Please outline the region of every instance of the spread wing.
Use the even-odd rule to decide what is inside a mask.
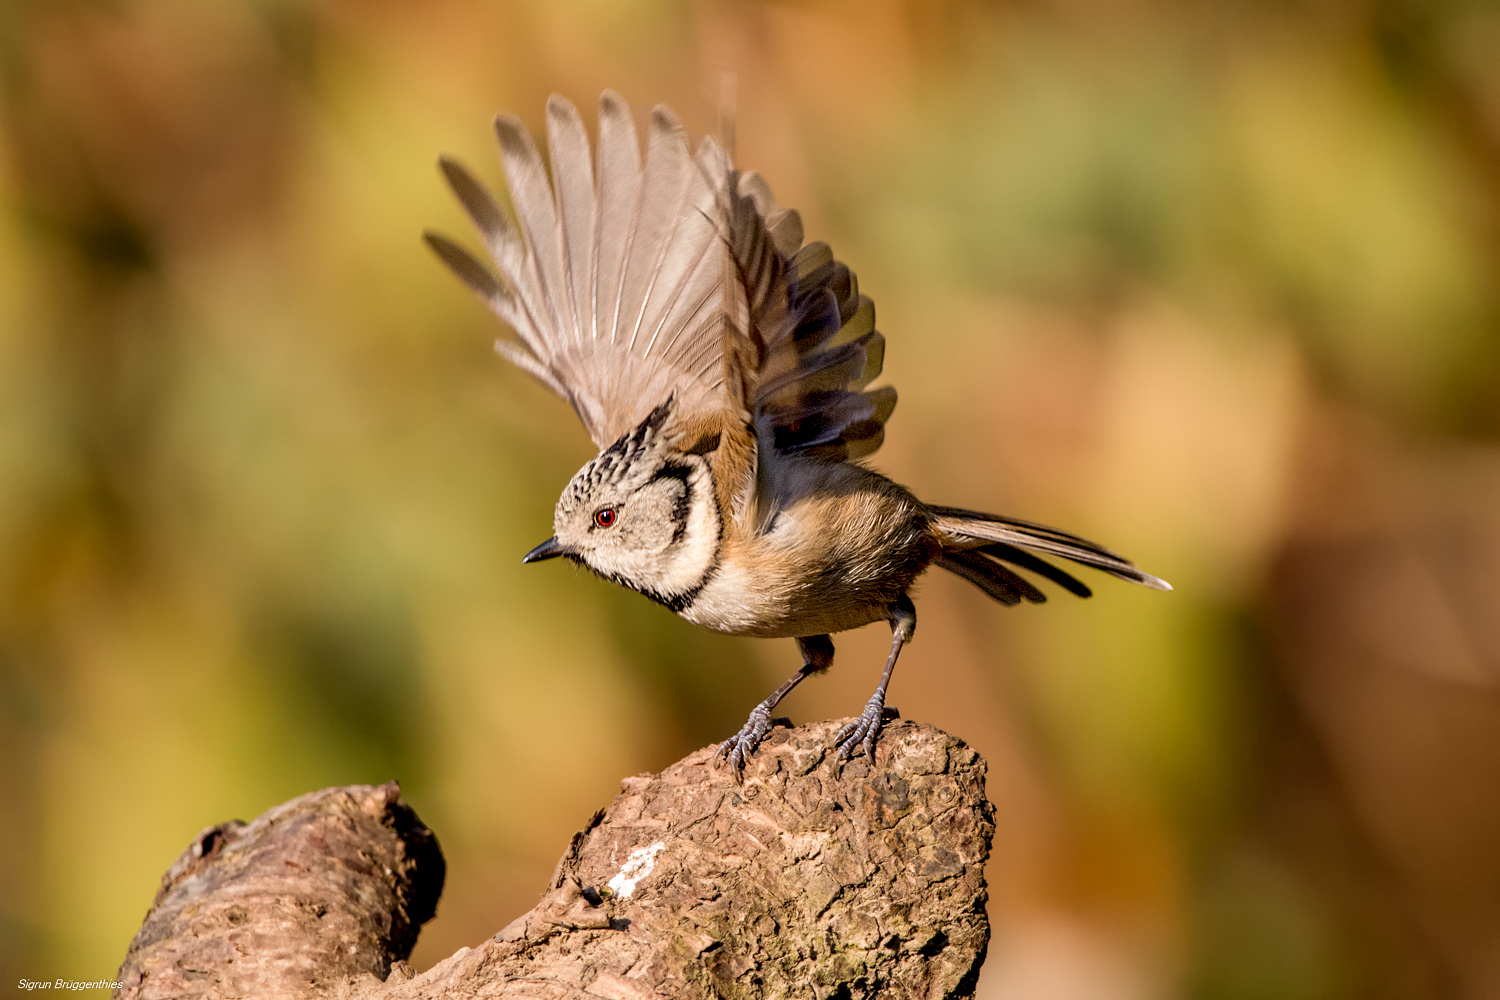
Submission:
[[[875,451],[883,441],[884,424],[897,402],[894,387],[864,390],[882,371],[885,340],[875,328],[874,302],[859,293],[855,276],[822,241],[802,245],[802,224],[794,211],[779,209],[759,175],[737,175],[729,194],[730,244],[751,299],[748,328],[755,359],[755,374],[748,387],[748,406],[764,439],[780,452],[799,452],[835,460],[857,459]]]
[[[552,180],[531,137],[517,119],[503,115],[495,121],[516,218],[514,226],[483,187],[456,162],[443,160],[443,171],[484,238],[498,276],[447,238],[428,233],[428,243],[516,333],[520,341],[499,340],[497,350],[569,401],[597,446],[604,447],[633,427],[670,395],[678,413],[721,409],[724,369],[719,236],[712,220],[720,197],[710,184],[728,174],[727,158],[707,140],[692,157],[682,127],[665,107],[652,114],[644,165],[631,112],[618,95],[607,92],[601,102],[597,173],[584,127],[574,106],[557,96],[548,101],[547,127]]]
[[[659,106],[652,111],[643,163],[633,116],[620,96],[608,90],[600,99],[596,157],[575,107],[555,95],[546,108],[551,179],[533,140],[516,118],[503,116],[495,120],[516,220],[513,224],[481,184],[457,163],[444,158],[441,168],[482,235],[498,275],[450,239],[429,232],[428,244],[518,335],[496,349],[570,402],[598,447],[604,448],[670,398],[673,424],[686,443],[729,435],[721,451],[721,485],[752,474],[758,449],[811,453],[833,459],[857,458],[878,448],[895,399],[894,389],[862,390],[881,370],[884,340],[874,329],[874,307],[824,243],[803,244],[800,217],[776,205],[765,183],[753,174],[740,175],[711,138],[690,150],[686,133],[670,110]]]

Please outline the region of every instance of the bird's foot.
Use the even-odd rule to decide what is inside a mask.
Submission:
[[[898,709],[885,707],[883,693],[877,692],[868,702],[860,716],[842,728],[835,738],[837,750],[836,760],[841,763],[853,757],[861,744],[872,765],[875,761],[874,750],[876,740],[886,721],[900,717]]]
[[[716,768],[726,760],[729,764],[736,783],[742,783],[745,763],[758,747],[770,729],[778,722],[790,721],[770,717],[770,708],[763,704],[752,710],[745,724],[737,734],[721,744],[715,754],[713,762]]]

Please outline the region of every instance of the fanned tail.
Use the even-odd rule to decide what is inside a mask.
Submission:
[[[934,530],[944,545],[936,564],[966,579],[1003,604],[1014,605],[1024,599],[1038,604],[1046,599],[1044,594],[1002,563],[1027,570],[1053,582],[1079,597],[1091,597],[1091,589],[1067,572],[1038,557],[1038,554],[1063,558],[1154,589],[1169,591],[1173,588],[1166,581],[1145,572],[1126,559],[1096,543],[1052,527],[1018,519],[958,508],[929,505]]]

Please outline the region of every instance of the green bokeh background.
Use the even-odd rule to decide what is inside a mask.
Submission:
[[[4,979],[101,978],[116,969],[163,872],[199,829],[326,785],[396,779],[447,852],[450,887],[413,960],[420,968],[493,932],[532,904],[570,835],[632,775],[724,737],[797,662],[792,643],[716,637],[565,565],[518,565],[548,530],[555,494],[592,450],[569,409],[490,352],[499,327],[420,245],[424,227],[469,233],[433,164],[446,151],[503,187],[487,121],[506,109],[539,129],[546,94],[561,91],[587,110],[606,85],[639,104],[670,103],[696,132],[710,133],[722,74],[737,80],[737,152],[856,270],[889,339],[886,374],[903,399],[874,463],[931,501],[1002,510],[1099,537],[1177,585],[1169,596],[1099,580],[1095,599],[1002,610],[952,577],[922,582],[919,629],[890,692],[904,715],[947,728],[987,754],[1000,827],[990,874],[995,934],[981,998],[1500,996],[1500,826],[1482,799],[1497,792],[1500,585],[1443,591],[1474,662],[1437,644],[1411,682],[1438,699],[1394,698],[1423,768],[1377,767],[1388,731],[1359,727],[1363,675],[1317,672],[1322,604],[1284,600],[1297,576],[1304,539],[1378,521],[1332,469],[1378,467],[1381,497],[1431,482],[1427,457],[1462,452],[1464,473],[1449,490],[1488,520],[1500,428],[1500,7],[1462,0],[867,2],[493,2],[470,0],[6,0],[0,10],[0,967]],[[878,626],[840,639],[837,667],[785,703],[796,720],[852,715],[873,687],[888,638]],[[1397,619],[1373,612],[1326,632],[1352,635]],[[1442,742],[1451,716],[1478,719],[1457,749]]]

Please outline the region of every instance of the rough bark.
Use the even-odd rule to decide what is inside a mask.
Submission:
[[[171,872],[122,969],[126,997],[319,997],[372,1000],[478,997],[640,1000],[659,997],[970,997],[988,940],[983,872],[993,831],[992,808],[984,796],[985,761],[963,743],[934,728],[896,721],[883,733],[874,770],[863,757],[837,769],[828,750],[838,723],[774,730],[750,764],[742,786],[711,766],[711,748],[696,752],[661,773],[626,779],[616,800],[575,835],[538,906],[475,948],[466,948],[415,978],[404,960],[443,879],[435,842],[418,822],[401,829],[385,817],[410,814],[391,786],[326,790],[278,807],[213,850],[190,850]],[[279,850],[300,858],[310,849],[322,852],[317,864],[300,861],[284,875],[273,870]]]
[[[129,998],[218,997],[292,998],[321,996],[353,976],[387,977],[392,962],[407,957],[422,925],[433,915],[444,879],[444,860],[435,838],[401,799],[395,782],[376,787],[354,786],[316,791],[274,808],[247,825],[236,820],[203,830],[170,868],[116,979],[125,985],[115,995]]]

